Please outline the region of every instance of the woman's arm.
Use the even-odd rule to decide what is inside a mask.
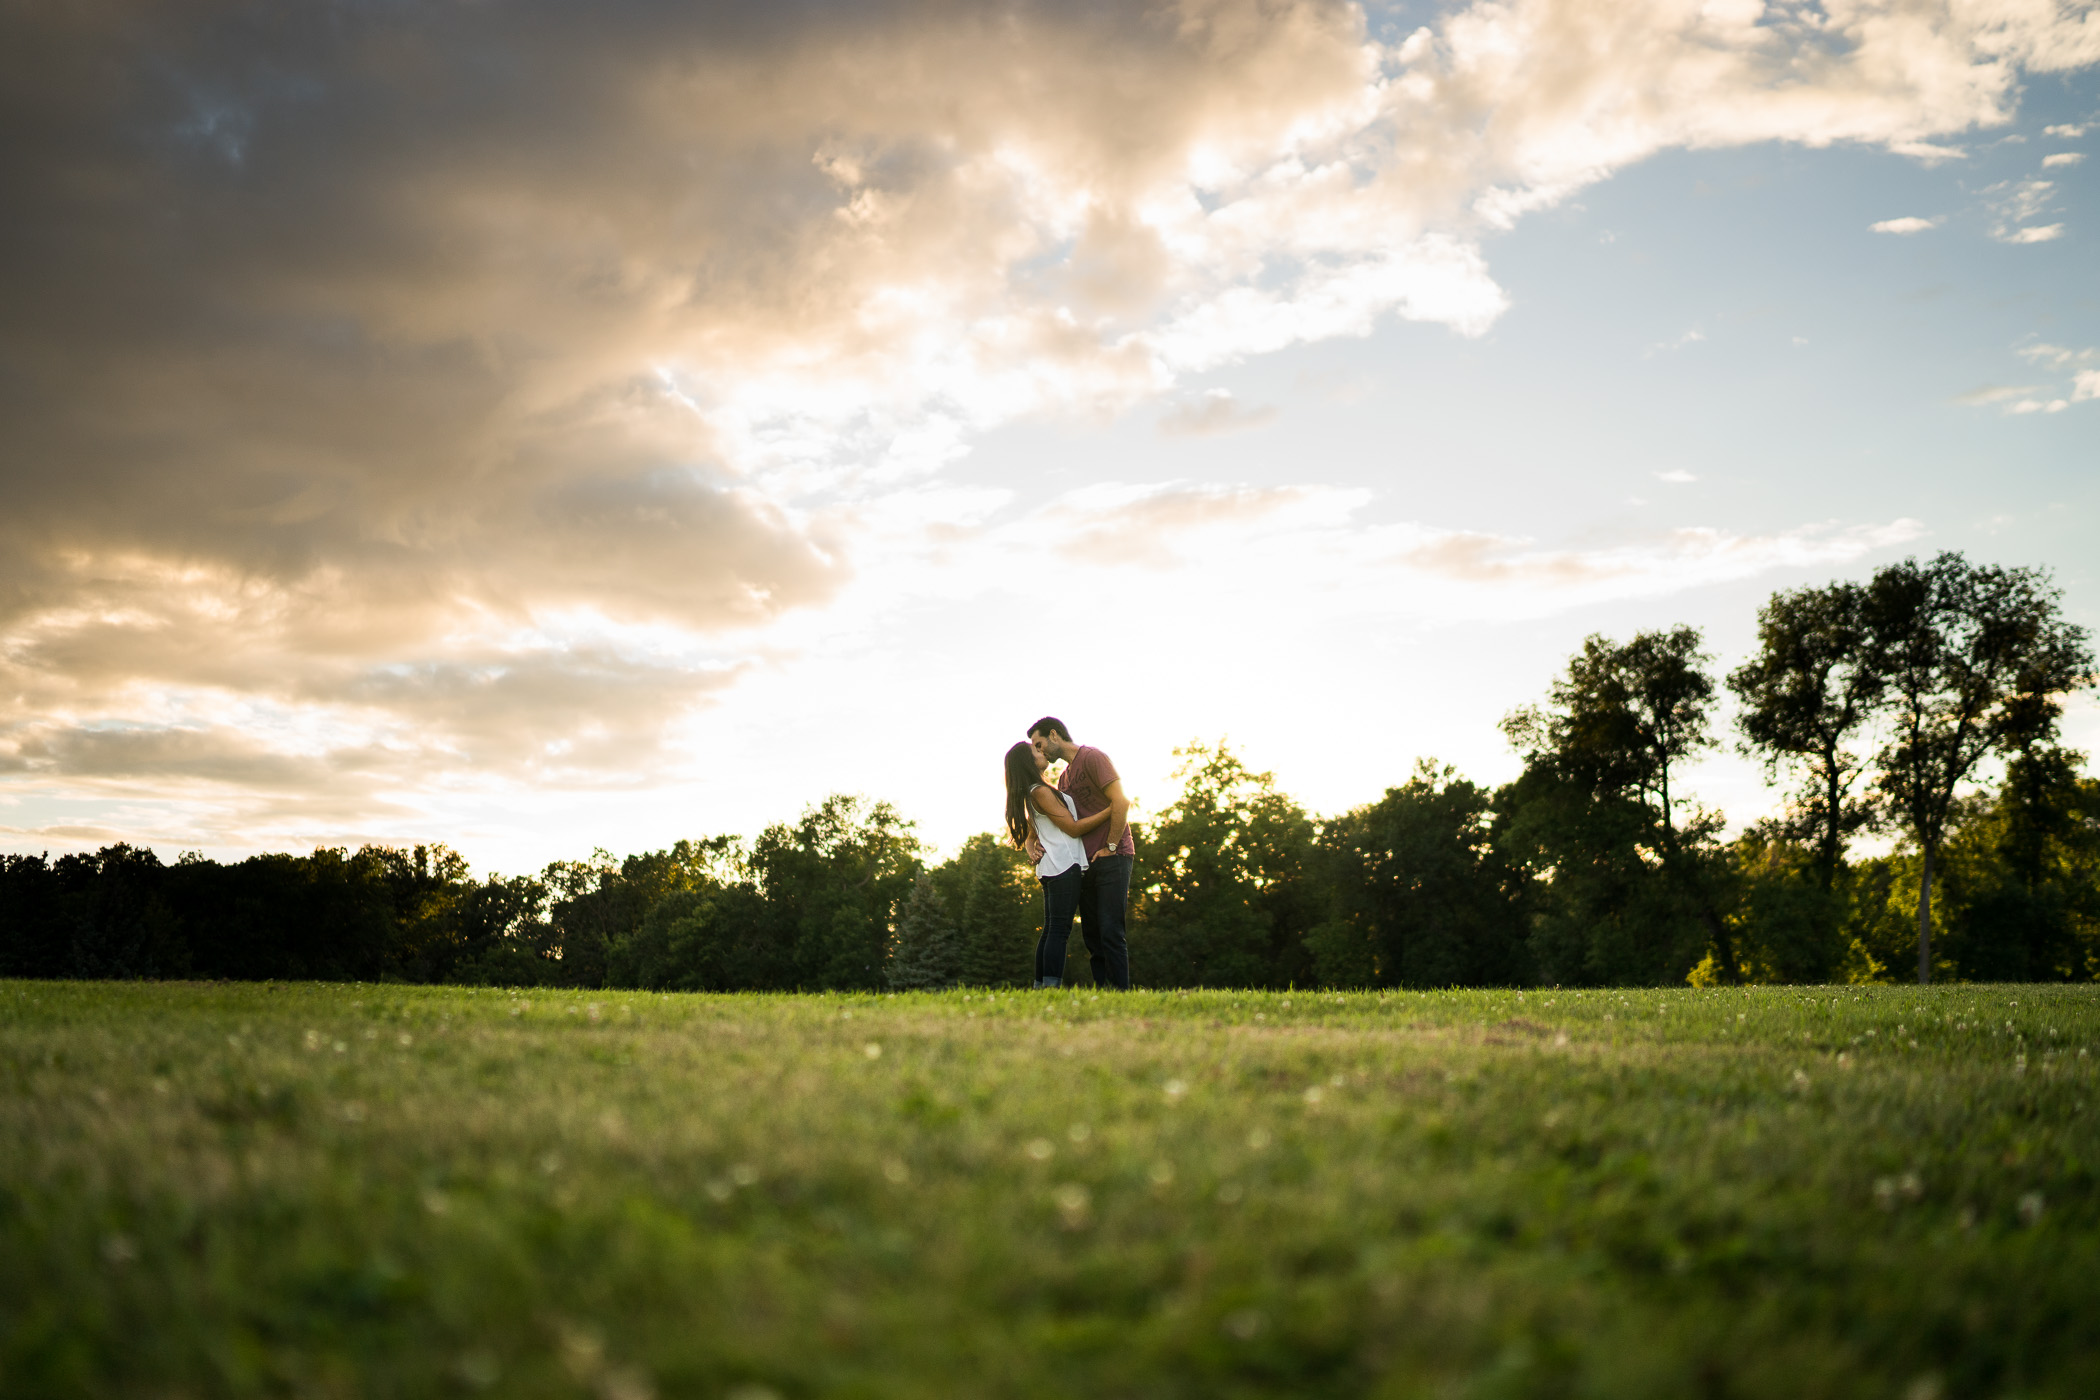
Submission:
[[[1075,820],[1061,798],[1048,786],[1038,786],[1032,790],[1031,799],[1035,806],[1068,836],[1082,836],[1094,830],[1108,820],[1111,812],[1104,810],[1083,819]]]

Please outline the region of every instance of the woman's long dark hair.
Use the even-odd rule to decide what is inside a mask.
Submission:
[[[1027,742],[1017,742],[1007,752],[1003,761],[1006,790],[1005,821],[1010,837],[1017,848],[1024,846],[1031,832],[1029,793],[1042,780],[1032,745]]]

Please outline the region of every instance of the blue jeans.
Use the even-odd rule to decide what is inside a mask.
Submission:
[[[1128,990],[1131,984],[1125,927],[1127,896],[1134,862],[1132,855],[1102,854],[1089,863],[1082,878],[1079,905],[1082,939],[1089,953],[1094,982],[1098,986]]]
[[[1081,896],[1082,870],[1075,865],[1055,876],[1041,879],[1045,900],[1044,926],[1035,954],[1035,985],[1041,987],[1047,978],[1062,981],[1067,955],[1067,945],[1074,914]]]

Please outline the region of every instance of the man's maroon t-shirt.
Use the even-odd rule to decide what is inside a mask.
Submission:
[[[1058,784],[1059,790],[1072,795],[1081,820],[1111,806],[1106,789],[1120,778],[1111,760],[1102,750],[1080,745],[1074,758],[1066,765]],[[1100,855],[1105,844],[1108,823],[1086,833],[1083,839],[1087,857],[1090,861]],[[1127,824],[1115,854],[1134,855],[1134,840]]]

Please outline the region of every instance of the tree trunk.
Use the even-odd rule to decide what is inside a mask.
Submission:
[[[1702,902],[1700,906],[1700,917],[1705,924],[1716,950],[1720,955],[1723,975],[1729,984],[1736,985],[1742,982],[1742,974],[1738,964],[1730,935],[1723,920],[1712,908]]]
[[[1930,983],[1931,915],[1931,897],[1933,874],[1934,847],[1930,844],[1921,843],[1922,861],[1918,901],[1919,945],[1918,962],[1918,982],[1922,985]]]

